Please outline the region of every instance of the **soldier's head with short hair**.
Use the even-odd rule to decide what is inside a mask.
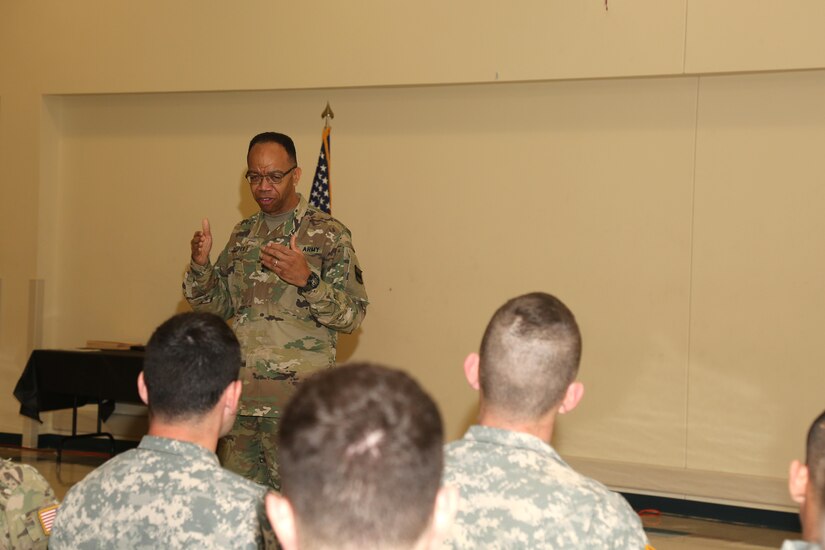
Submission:
[[[513,421],[529,421],[541,417],[560,403],[577,376],[582,347],[581,336],[574,315],[558,298],[545,293],[535,292],[511,299],[497,310],[490,321],[483,336],[478,359],[478,378],[484,406]]]
[[[789,489],[792,497],[800,506],[800,518],[803,529],[803,538],[810,542],[824,543],[822,530],[825,511],[825,410],[813,422],[808,431],[806,442],[806,457],[804,465],[796,459],[791,463],[789,479]]]
[[[166,321],[155,330],[147,344],[141,377],[146,391],[149,411],[152,416],[167,422],[190,421],[210,411],[216,406],[229,385],[237,381],[242,360],[239,343],[233,332],[221,318],[213,314],[189,312],[176,315]]]
[[[281,478],[281,496],[270,494],[267,500],[268,515],[285,548],[424,548],[440,540],[452,521],[456,498],[455,491],[440,488],[443,463],[443,425],[437,406],[425,391],[408,375],[400,371],[365,363],[355,363],[319,372],[303,382],[287,406],[282,419],[279,436],[279,467]]]
[[[289,136],[276,132],[263,132],[253,137],[250,141],[247,154],[247,169],[246,178],[250,185],[250,192],[264,214],[277,215],[284,214],[295,208],[300,200],[296,189],[303,172],[297,163],[297,157],[294,142]]]
[[[275,143],[281,146],[286,152],[289,159],[292,163],[297,163],[297,156],[295,144],[291,137],[282,133],[271,131],[256,134],[250,141],[248,148],[248,155],[255,145],[263,143]]]

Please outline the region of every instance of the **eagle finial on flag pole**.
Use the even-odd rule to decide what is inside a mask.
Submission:
[[[310,204],[331,215],[331,183],[330,174],[331,160],[330,156],[331,144],[331,134],[330,119],[334,118],[334,114],[328,101],[321,117],[325,120],[325,124],[322,134],[322,142],[315,174],[312,185],[309,200]]]

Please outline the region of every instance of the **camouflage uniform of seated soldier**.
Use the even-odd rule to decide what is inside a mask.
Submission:
[[[52,525],[58,502],[50,485],[36,469],[29,465],[16,463],[6,459],[0,459],[0,525],[0,548],[27,549],[43,550],[47,548]]]
[[[241,391],[241,384],[238,378],[241,361],[240,346],[231,329],[217,316],[206,313],[185,313],[173,317],[158,327],[147,344],[143,367],[137,381],[139,394],[149,409],[149,431],[136,448],[115,457],[93,471],[69,490],[56,517],[50,548],[56,550],[103,548],[165,548],[236,549],[255,550],[274,545],[274,536],[265,517],[264,498],[267,489],[221,467],[215,452],[218,438],[228,432],[233,424]]]
[[[465,376],[472,387],[479,391],[480,404],[478,424],[471,427],[462,439],[446,446],[445,483],[456,486],[461,495],[455,524],[446,545],[453,548],[591,548],[625,550],[646,548],[647,541],[638,516],[624,499],[601,484],[574,471],[557,453],[550,444],[557,417],[574,409],[583,395],[583,385],[576,380],[581,352],[581,334],[572,312],[557,298],[541,292],[513,298],[497,310],[488,325],[478,353],[471,353],[464,362]]]

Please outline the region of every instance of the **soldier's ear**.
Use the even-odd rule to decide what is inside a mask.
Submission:
[[[798,460],[794,460],[790,463],[788,484],[790,497],[800,505],[804,503],[806,499],[806,493],[809,480],[808,468]]]
[[[267,517],[281,544],[283,550],[296,550],[298,547],[297,538],[296,523],[293,508],[287,499],[281,495],[273,492],[268,492],[265,499],[266,512]]]
[[[559,409],[559,413],[562,414],[572,411],[578,404],[583,396],[584,391],[584,387],[582,383],[574,380],[568,387]]]
[[[144,374],[142,370],[139,374],[137,381],[138,391],[140,397],[144,404],[149,405],[149,397],[147,388],[145,384]]]
[[[227,387],[224,393],[224,399],[225,407],[233,416],[238,409],[238,405],[242,391],[242,380],[236,380],[231,383]]]
[[[466,357],[463,365],[464,369],[465,377],[472,388],[478,391],[480,387],[479,376],[479,369],[480,357],[478,353],[473,352]]]

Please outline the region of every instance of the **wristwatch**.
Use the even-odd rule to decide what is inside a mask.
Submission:
[[[299,288],[299,292],[303,294],[304,293],[309,292],[315,289],[319,286],[320,280],[319,276],[315,273],[311,272],[308,278],[305,286]]]

